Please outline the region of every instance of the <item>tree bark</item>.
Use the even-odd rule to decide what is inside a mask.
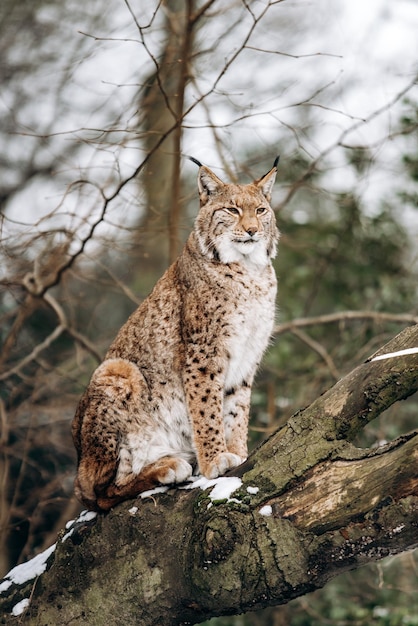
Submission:
[[[182,122],[186,85],[190,79],[190,68],[193,46],[193,40],[196,21],[193,17],[195,0],[164,0],[165,24],[164,29],[166,37],[162,58],[155,62],[155,72],[147,79],[147,87],[140,103],[144,148],[149,155],[147,166],[141,180],[147,199],[147,212],[142,220],[137,243],[144,257],[141,267],[149,270],[153,276],[161,274],[169,264],[177,258],[181,241],[179,229],[183,202],[181,198],[180,170],[181,156]],[[148,237],[142,236],[145,231]]]
[[[5,623],[23,622],[31,625],[120,624],[163,626],[195,624],[214,616],[235,614],[283,603],[318,588],[338,574],[386,556],[415,548],[418,544],[418,430],[380,447],[360,449],[352,445],[353,438],[368,422],[398,400],[404,399],[418,390],[418,326],[409,327],[305,409],[295,415],[255,451],[244,464],[219,481],[235,490],[217,500],[213,488],[175,489],[119,505],[108,514],[87,522],[75,523],[69,533],[60,537],[42,575],[23,584],[11,583],[0,597]],[[31,598],[25,614],[13,619],[9,613],[22,598]]]

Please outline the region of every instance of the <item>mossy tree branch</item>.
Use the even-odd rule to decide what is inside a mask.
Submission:
[[[418,430],[378,448],[357,449],[352,439],[368,422],[397,401],[406,398],[418,388],[418,325],[405,329],[376,354],[345,377],[261,445],[242,466],[228,476],[236,488],[229,498],[218,501],[211,498],[211,489],[173,490],[133,502],[126,502],[92,522],[75,524],[70,537],[60,539],[43,575],[23,585],[12,584],[3,594],[1,604],[8,624],[20,619],[26,624],[137,624],[142,626],[194,624],[217,615],[234,614],[286,602],[319,587],[339,573],[418,546]],[[20,599],[31,597],[31,603],[21,618],[10,618],[10,611]]]

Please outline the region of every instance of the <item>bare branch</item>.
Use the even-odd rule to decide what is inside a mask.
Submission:
[[[66,329],[63,325],[58,325],[54,330],[27,355],[15,366],[8,370],[0,374],[0,381],[5,380],[16,374],[19,374],[23,368],[36,359],[41,353],[41,352],[50,347],[53,342],[57,340]]]
[[[399,92],[388,102],[374,111],[367,117],[359,120],[345,130],[326,148],[316,157],[298,180],[293,183],[284,199],[281,203],[281,207],[285,206],[293,196],[302,183],[306,181],[315,170],[318,164],[322,160],[338,147],[344,145],[347,137],[362,127],[363,125],[368,124],[389,110],[409,92],[416,84],[416,79],[414,78]]]
[[[334,379],[337,380],[341,377],[331,357],[323,345],[313,339],[308,335],[299,329],[297,328],[293,328],[289,331],[297,337],[307,345],[319,355],[323,359],[330,371]]]
[[[276,336],[291,332],[298,328],[329,324],[360,320],[371,320],[377,322],[390,322],[402,324],[418,324],[418,316],[410,314],[395,314],[382,312],[366,311],[344,311],[341,312],[292,320],[292,321],[280,324],[275,327],[273,332]]]

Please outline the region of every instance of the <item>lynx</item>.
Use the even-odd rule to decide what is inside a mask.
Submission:
[[[96,369],[76,411],[72,427],[73,438],[78,454],[78,469],[75,484],[75,494],[89,509],[106,511],[118,503],[160,484],[184,483],[196,472],[212,480],[242,463],[247,457],[247,436],[251,388],[256,370],[268,343],[275,317],[276,279],[271,260],[275,255],[279,235],[270,201],[278,160],[267,174],[249,185],[225,184],[207,167],[193,159],[199,165],[198,184],[200,207],[193,229],[180,256],[157,283],[152,292],[129,318],[110,347],[103,363]]]

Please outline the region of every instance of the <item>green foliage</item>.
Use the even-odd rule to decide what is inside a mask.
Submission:
[[[416,150],[416,143],[415,139],[418,126],[418,103],[408,99],[404,102],[407,109],[401,119],[401,131],[407,135],[412,135],[413,138],[412,145],[409,149],[403,156],[402,160],[411,180],[416,184],[418,181],[418,158]],[[418,209],[418,193],[415,185],[412,189],[402,190],[398,193],[403,203],[406,203],[415,209]]]
[[[414,291],[409,270],[405,265],[405,254],[409,244],[406,230],[398,223],[389,207],[383,207],[377,215],[367,216],[356,197],[350,194],[335,195],[333,211],[317,216],[303,225],[293,222],[287,212],[279,221],[285,234],[278,261],[281,295],[281,312],[287,318],[319,314],[328,311],[367,309],[371,310],[402,311],[411,306]]]

